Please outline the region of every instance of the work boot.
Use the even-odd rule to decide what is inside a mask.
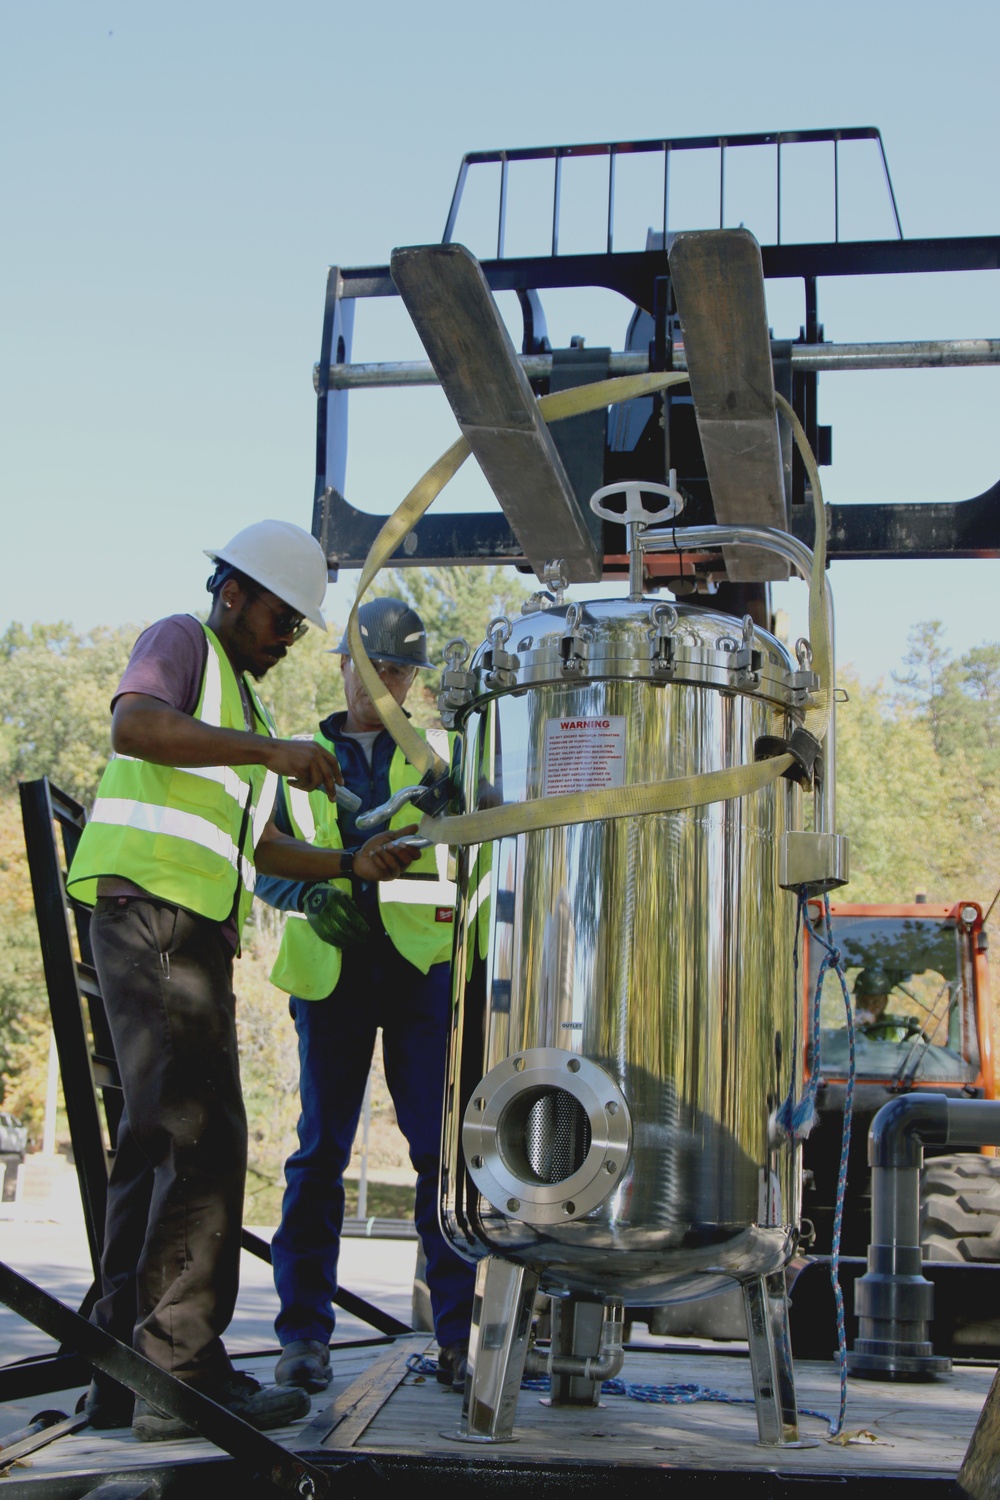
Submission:
[[[308,1392],[319,1393],[330,1384],[332,1377],[329,1346],[321,1341],[309,1339],[293,1340],[285,1345],[275,1367],[274,1378],[278,1386],[296,1386]]]
[[[226,1375],[223,1380],[203,1389],[202,1393],[259,1430],[283,1427],[307,1415],[310,1405],[309,1395],[300,1388],[288,1386],[263,1387],[249,1375],[235,1371]],[[164,1413],[140,1397],[136,1402],[131,1432],[138,1440],[147,1442],[195,1437],[198,1431],[184,1420]]]
[[[126,1428],[131,1425],[135,1403],[133,1392],[103,1372],[95,1371],[94,1377],[83,1401],[82,1411],[91,1427],[101,1430]]]
[[[468,1340],[463,1340],[439,1349],[436,1377],[438,1382],[457,1392],[463,1392],[468,1368]]]

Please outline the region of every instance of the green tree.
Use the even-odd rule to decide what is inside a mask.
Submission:
[[[892,673],[893,681],[902,688],[904,697],[918,707],[930,724],[935,750],[940,754],[944,748],[945,717],[942,712],[942,699],[953,682],[953,677],[949,675],[951,655],[944,643],[945,628],[940,620],[931,620],[918,623],[908,637],[908,649],[903,659],[905,670]]]
[[[62,789],[87,804],[91,801],[110,752],[110,702],[141,626],[99,627],[86,635],[74,632],[64,623],[32,626],[29,630],[14,624],[0,638],[0,785],[13,792],[18,781],[49,775]]]
[[[992,788],[1000,784],[1000,643],[985,643],[964,654],[957,665],[956,680],[949,697],[956,699],[952,712],[961,732],[961,742],[968,755],[975,761],[980,779]]]
[[[882,686],[869,687],[847,678],[849,701],[838,710],[837,774],[839,831],[850,836],[851,881],[843,893],[845,899],[863,901],[911,901],[916,890],[926,890],[933,901],[975,896],[981,883],[977,876],[974,891],[965,885],[974,875],[969,858],[971,849],[980,845],[982,833],[981,809],[968,796],[969,769],[959,754],[946,765],[936,751],[931,723],[919,709],[904,700],[893,700]]]
[[[0,931],[0,1073],[5,1091],[11,1091],[16,1076],[27,1059],[22,1049],[34,1040],[36,1027],[48,1019],[48,1006],[18,800],[9,794],[0,800],[0,908],[3,912],[3,925]]]

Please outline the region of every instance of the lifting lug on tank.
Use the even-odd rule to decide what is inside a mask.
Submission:
[[[818,692],[821,684],[819,676],[812,668],[812,650],[809,640],[801,636],[795,643],[795,651],[798,664],[797,670],[786,674],[786,684],[800,703],[804,703],[810,695]]]

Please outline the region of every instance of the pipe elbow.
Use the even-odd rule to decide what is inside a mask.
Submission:
[[[949,1138],[949,1100],[939,1095],[913,1093],[899,1096],[891,1100],[878,1111],[870,1127],[868,1153],[869,1164],[874,1168],[912,1168],[921,1166],[924,1144],[945,1144]]]

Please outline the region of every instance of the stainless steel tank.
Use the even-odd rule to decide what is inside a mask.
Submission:
[[[698,1296],[780,1269],[792,1252],[800,1208],[797,1150],[775,1126],[775,1112],[800,1079],[792,964],[796,900],[778,885],[778,845],[784,831],[802,827],[802,789],[783,778],[759,793],[690,810],[546,828],[460,852],[454,1023],[445,1116],[441,1219],[455,1248],[472,1259],[494,1254],[540,1273],[542,1288],[652,1305]],[[475,653],[456,721],[464,736],[464,787],[467,808],[533,800],[547,794],[686,777],[751,763],[759,736],[787,736],[801,720],[811,675],[777,640],[750,622],[695,607],[633,598],[547,608],[504,624]]]

